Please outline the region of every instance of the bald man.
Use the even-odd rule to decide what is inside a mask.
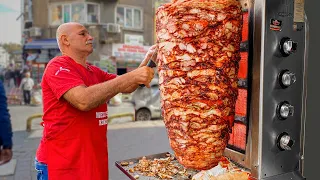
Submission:
[[[44,126],[43,137],[41,141],[36,154],[35,165],[38,172],[38,179],[63,180],[104,180],[108,179],[108,150],[106,134],[107,134],[108,111],[106,102],[119,93],[130,93],[137,89],[140,84],[150,87],[149,85],[154,76],[154,70],[146,66],[149,59],[157,46],[152,46],[139,67],[131,72],[118,76],[104,72],[97,67],[88,64],[86,60],[93,50],[92,43],[93,39],[84,26],[78,23],[67,23],[59,26],[57,33],[57,41],[63,56],[53,58],[48,64],[44,73],[42,81],[43,101],[43,116]]]

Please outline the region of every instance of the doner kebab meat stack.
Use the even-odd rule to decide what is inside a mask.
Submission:
[[[239,67],[238,63],[240,59],[240,46],[242,35],[242,13],[240,1],[234,0],[173,0],[172,2],[165,4],[159,8],[156,13],[156,34],[159,51],[157,56],[159,76],[159,82],[161,94],[161,104],[164,121],[167,130],[171,148],[172,148],[178,161],[185,167],[200,170],[208,170],[218,165],[229,139],[229,133],[233,124],[235,113],[235,106],[238,93],[237,84],[238,80],[237,76]]]

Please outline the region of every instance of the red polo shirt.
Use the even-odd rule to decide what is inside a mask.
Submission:
[[[36,156],[39,162],[48,164],[49,180],[62,180],[66,179],[81,180],[93,179],[97,180],[108,179],[108,154],[107,139],[106,135],[107,131],[107,105],[104,104],[87,112],[78,110],[63,98],[63,94],[74,87],[82,85],[88,87],[115,78],[116,75],[107,73],[94,66],[87,64],[86,68],[67,56],[61,56],[53,59],[48,63],[42,80],[43,102],[43,109],[44,113],[43,117],[44,125],[43,137],[38,148]]]

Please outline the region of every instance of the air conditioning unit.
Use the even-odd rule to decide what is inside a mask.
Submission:
[[[34,27],[30,28],[30,36],[33,37],[40,37],[42,34],[42,29],[38,27]]]
[[[107,23],[106,26],[105,26],[108,33],[120,33],[121,32],[121,28],[119,24],[109,23]]]
[[[25,20],[24,23],[24,29],[29,29],[33,26],[33,22],[29,20]]]

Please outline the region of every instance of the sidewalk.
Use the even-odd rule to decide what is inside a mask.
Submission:
[[[0,180],[36,180],[36,175],[33,163],[34,155],[39,143],[40,137],[31,139],[27,137],[31,134],[26,131],[26,119],[30,116],[36,113],[42,113],[42,106],[19,106],[13,105],[15,106],[9,106],[9,112],[11,117],[11,121],[13,133],[13,160],[7,165],[0,166]],[[9,174],[7,173],[14,170],[14,175],[5,176],[1,176],[1,174]],[[39,119],[34,122],[36,123],[42,121]],[[36,128],[40,128],[39,124]],[[10,167],[10,163],[12,163],[12,166]]]
[[[0,168],[1,169],[3,168],[4,172],[9,172],[14,170],[14,174],[15,175],[4,176],[0,176],[0,180],[36,180],[36,171],[34,170],[34,166],[33,162],[36,150],[38,146],[40,138],[36,138],[32,139],[28,138],[29,133],[28,133],[24,131],[17,131],[15,132],[14,133],[13,140],[14,144],[13,151],[13,161],[16,161],[16,164],[15,169],[12,169],[12,167],[4,166]]]
[[[147,155],[170,151],[168,139],[166,131],[163,121],[133,122],[109,125],[108,130],[109,156],[109,168],[110,180],[124,180],[129,179],[114,165],[115,161]],[[36,180],[36,173],[33,162],[36,150],[42,135],[42,130],[38,129],[29,133],[25,131],[18,131],[14,132],[14,139],[13,158],[12,162],[16,161],[15,170],[8,166],[5,172],[14,171],[14,175],[0,176],[0,180]]]

